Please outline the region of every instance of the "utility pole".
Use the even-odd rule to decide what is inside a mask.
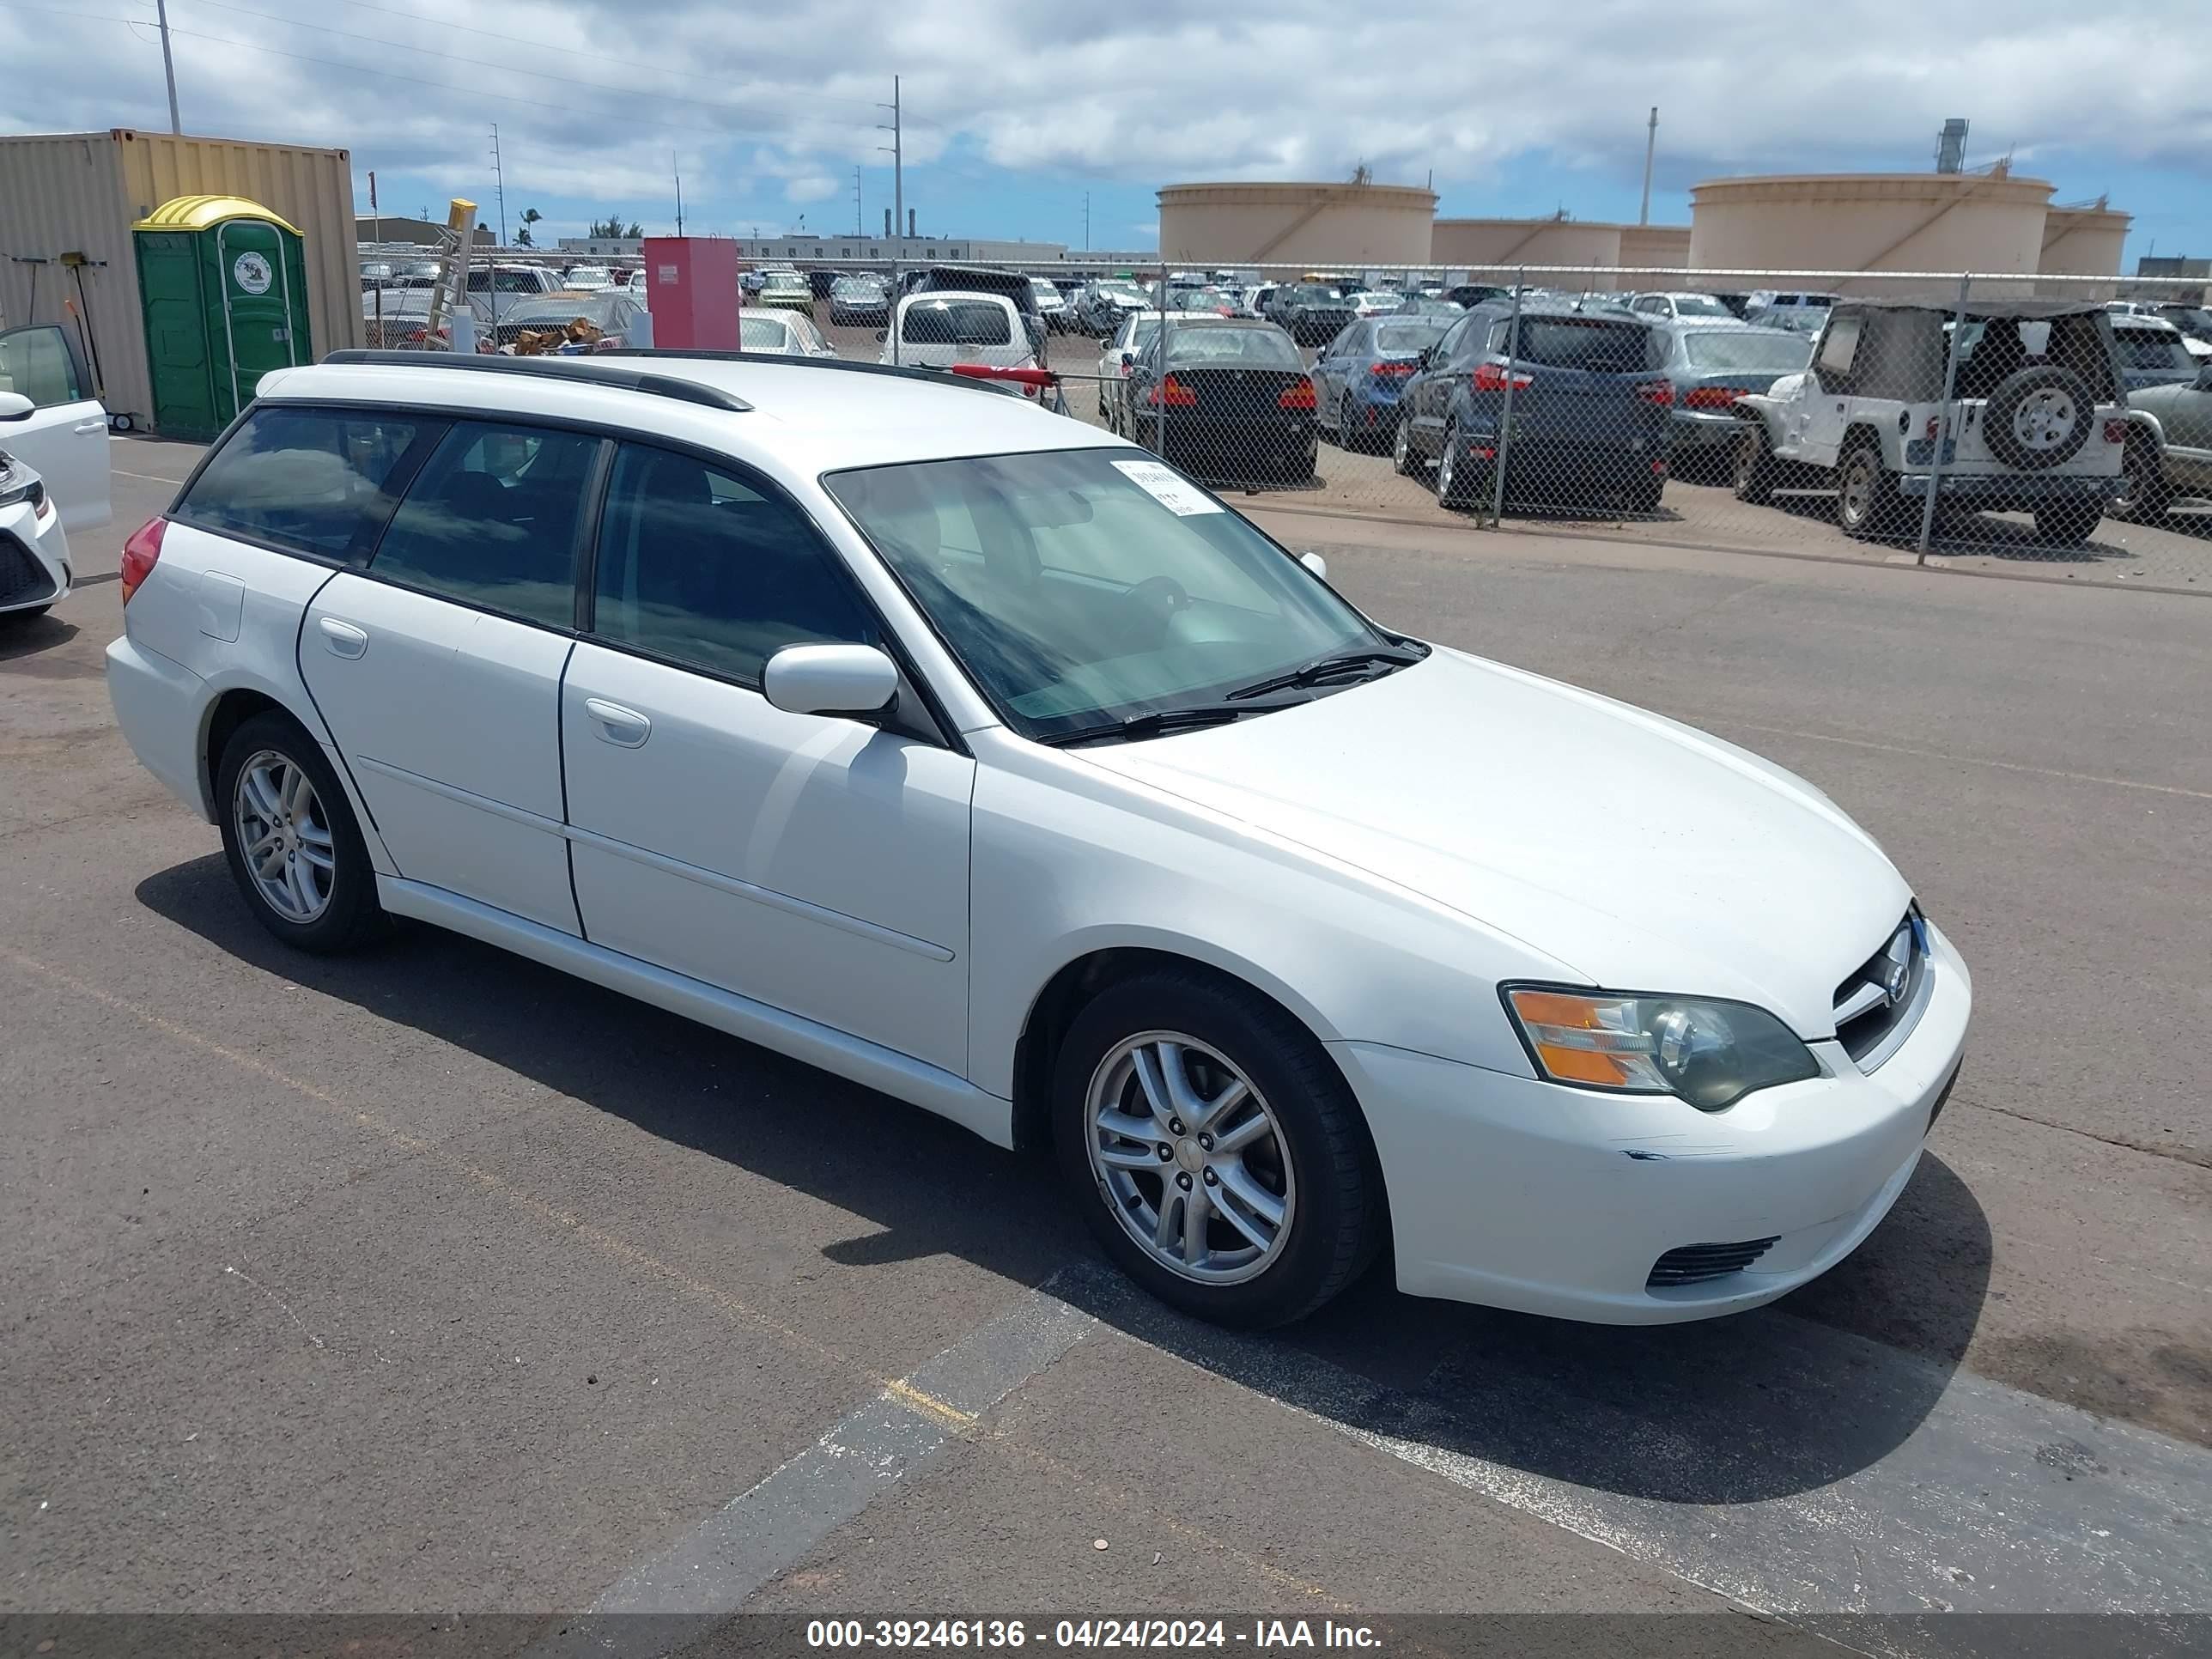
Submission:
[[[679,238],[684,235],[684,217],[680,169],[680,156],[672,151],[672,166],[675,185],[676,211],[676,225],[677,234]]]
[[[888,147],[878,145],[878,150],[887,149],[894,155],[894,186],[893,228],[895,236],[904,234],[905,217],[902,196],[902,168],[900,76],[894,76],[894,98],[889,105],[878,105],[890,111],[894,118],[887,127],[878,123],[878,130],[889,130],[893,135],[893,143]]]
[[[490,126],[491,154],[495,167],[495,194],[500,226],[500,246],[507,246],[507,228],[504,209],[503,168],[500,146],[498,125],[495,123]]]
[[[157,0],[157,13],[167,88],[171,131],[173,135],[180,135],[181,130],[169,27],[166,9],[166,0]]]
[[[854,200],[855,209],[855,235],[864,237],[866,234],[862,200],[862,183],[863,169],[856,165],[855,171]]]
[[[1648,123],[1647,151],[1643,183],[1642,202],[1639,215],[1639,226],[1650,223],[1650,209],[1653,167],[1656,150],[1656,137],[1658,122],[1658,108],[1651,106]]]

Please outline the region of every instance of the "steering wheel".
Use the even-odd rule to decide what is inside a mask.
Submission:
[[[1158,616],[1164,621],[1192,603],[1186,589],[1176,579],[1166,574],[1156,574],[1141,580],[1128,589],[1126,597],[1131,602]]]

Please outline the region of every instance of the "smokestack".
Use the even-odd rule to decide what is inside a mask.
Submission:
[[[893,228],[892,210],[888,206],[884,209],[884,236],[888,240],[893,236]]]
[[[916,210],[908,207],[908,212],[907,235],[911,239],[916,235],[915,225]]]

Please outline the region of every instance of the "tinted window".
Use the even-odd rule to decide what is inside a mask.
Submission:
[[[2194,362],[2179,335],[2163,331],[2121,329],[2115,329],[2115,341],[2122,367],[2131,369],[2190,369]]]
[[[1536,365],[1600,373],[1632,373],[1656,366],[1650,331],[1642,326],[1589,319],[1523,315],[1520,320],[1516,360]],[[1498,325],[1492,339],[1492,349],[1504,351],[1513,334],[1510,320]]]
[[[878,631],[810,524],[797,510],[690,456],[641,446],[623,446],[617,457],[601,523],[593,632],[608,640],[755,684],[767,658],[786,645],[814,641],[877,642]]]
[[[1703,369],[1793,372],[1805,368],[1812,349],[1809,338],[1800,335],[1719,329],[1684,331],[1684,349],[1688,362]]]
[[[385,487],[425,426],[418,418],[266,405],[254,410],[202,470],[178,512],[179,519],[210,531],[242,534],[335,559],[364,554],[393,506]]]
[[[84,397],[73,356],[64,331],[57,326],[38,325],[0,333],[0,390],[22,395],[40,408],[80,400]]]
[[[467,603],[562,629],[573,623],[574,544],[586,484],[599,441],[592,436],[546,428],[457,422],[432,453],[411,484],[376,550],[372,567],[375,574]]]
[[[1380,325],[1375,334],[1373,349],[1382,354],[1414,354],[1438,341],[1445,328],[1445,324],[1440,320],[1431,322],[1391,322]]]
[[[743,349],[777,352],[786,351],[789,346],[782,319],[751,312],[740,314],[740,345]]]
[[[629,302],[611,294],[530,299],[505,308],[502,319],[512,324],[566,324],[580,318],[605,332],[620,329]]]
[[[906,343],[997,345],[1012,342],[1010,313],[1006,307],[982,301],[933,301],[914,304],[905,313],[902,325],[902,338]]]

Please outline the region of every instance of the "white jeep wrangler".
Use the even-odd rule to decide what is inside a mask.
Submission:
[[[1839,525],[1855,538],[1910,532],[1934,480],[1943,516],[1984,511],[2032,511],[2039,539],[2072,546],[2087,539],[2120,489],[2128,408],[2102,307],[2062,301],[1990,300],[1967,304],[1952,401],[1943,402],[1947,352],[1958,326],[1956,308],[1942,302],[1851,298],[1832,310],[1807,371],[1734,401],[1742,427],[1733,472],[1738,499],[1765,503],[1776,489],[1835,489]]]

